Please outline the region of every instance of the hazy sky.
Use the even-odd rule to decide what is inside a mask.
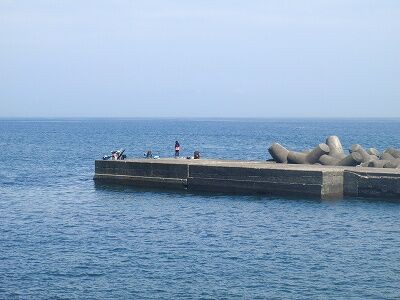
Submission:
[[[209,0],[196,1],[184,0],[118,0],[114,1],[62,0],[0,0],[0,117],[9,117],[216,117],[400,117],[400,0],[358,0],[261,1]]]

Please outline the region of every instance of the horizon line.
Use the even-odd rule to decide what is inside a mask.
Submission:
[[[49,117],[41,116],[14,116],[10,117],[4,116],[0,116],[0,120],[157,120],[155,119],[162,120],[277,120],[275,119],[286,120],[290,119],[293,120],[297,119],[322,120],[400,120],[400,117],[378,117],[374,116],[360,117],[346,117],[342,116],[322,117],[312,117],[308,116],[300,117],[287,116],[285,117],[281,116],[275,117],[240,117],[236,116],[232,117],[208,117],[204,116],[194,117],[161,116],[155,117],[156,116],[138,117],[108,117],[100,116],[96,117],[90,116],[47,116]]]

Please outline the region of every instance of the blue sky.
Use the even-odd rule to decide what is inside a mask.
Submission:
[[[174,0],[124,0],[108,1],[48,0],[22,1],[0,0],[0,117],[297,117],[399,117],[400,107],[400,1],[336,0],[316,1],[265,1],[206,0],[202,1]]]

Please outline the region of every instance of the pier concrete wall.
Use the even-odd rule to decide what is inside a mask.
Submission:
[[[367,197],[400,198],[400,172],[395,170],[371,168],[318,166],[314,165],[300,165],[280,164],[264,162],[208,160],[162,159],[157,160],[136,159],[138,160],[106,161],[99,160],[95,162],[95,181],[109,182],[127,185],[132,185],[162,188],[185,189],[193,191],[257,194],[280,195],[315,197],[323,199],[336,198],[341,198],[345,196],[358,197]]]
[[[188,166],[184,164],[150,163],[153,162],[149,160],[135,161],[124,160],[110,161],[99,161],[101,160],[95,162],[95,180],[99,181],[129,185],[133,185],[166,188],[183,189],[187,187],[188,170]]]
[[[374,198],[389,198],[400,199],[400,169],[394,170],[374,168],[354,168],[354,170],[344,170],[344,174],[343,178],[344,184],[343,190],[345,196]]]
[[[315,171],[293,170],[289,172],[279,169],[259,168],[252,166],[220,166],[198,165],[190,165],[189,169],[188,186],[191,190],[204,191],[229,192],[242,193],[240,192],[288,195],[294,195],[299,194],[320,197],[322,191],[323,173],[319,171]]]

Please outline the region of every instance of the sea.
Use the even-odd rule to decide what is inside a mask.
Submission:
[[[384,198],[374,199],[349,198],[333,201],[294,197],[211,194],[94,184],[94,161],[123,147],[128,158],[140,158],[148,150],[161,157],[173,157],[175,140],[180,141],[182,157],[191,156],[196,149],[202,157],[239,160],[270,160],[267,148],[276,141],[293,150],[311,149],[331,135],[339,136],[345,149],[356,143],[382,151],[389,146],[400,148],[400,119],[0,119],[0,299],[400,299],[400,202]]]

